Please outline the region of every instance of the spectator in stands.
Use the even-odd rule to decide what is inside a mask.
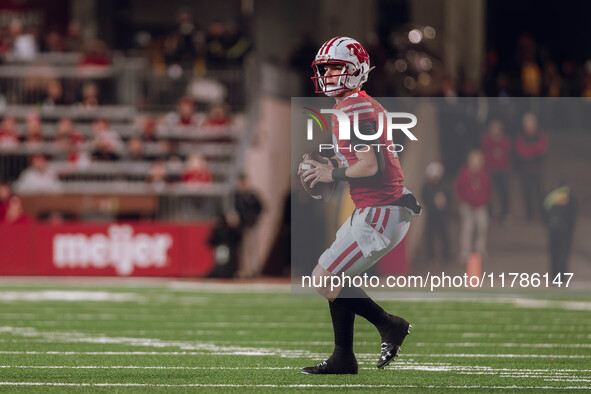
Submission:
[[[164,42],[163,52],[165,60],[168,65],[177,64],[186,69],[191,69],[197,53],[196,44],[198,32],[195,27],[192,14],[187,10],[181,10],[177,16],[177,25],[174,31],[170,33]]]
[[[74,144],[80,144],[84,142],[84,137],[82,133],[74,127],[73,122],[71,118],[67,116],[63,116],[58,121],[56,137],[62,137],[70,140]]]
[[[5,54],[10,50],[9,45],[8,38],[6,32],[4,32],[4,29],[0,28],[0,59],[4,58]]]
[[[98,86],[92,82],[88,82],[83,85],[82,92],[82,98],[79,104],[81,107],[88,109],[96,108],[99,104],[99,91]]]
[[[14,117],[6,116],[0,125],[0,149],[10,149],[18,147],[19,141],[18,132],[16,126],[16,122]]]
[[[94,138],[92,142],[92,156],[93,160],[106,161],[110,161],[119,160],[123,145],[118,133],[110,129],[108,121],[106,119],[98,118],[93,125],[93,130]]]
[[[548,240],[550,260],[550,267],[553,278],[559,274],[563,274],[568,271],[568,264],[577,214],[577,204],[571,189],[564,178],[559,180],[557,187],[546,196],[543,203],[544,212],[543,219],[548,231]]]
[[[10,23],[8,28],[9,34],[10,53],[16,58],[20,60],[33,60],[37,54],[37,44],[35,36],[33,33],[25,31],[23,24],[19,19],[13,19]]]
[[[61,191],[62,187],[57,174],[47,166],[47,161],[44,155],[40,154],[32,155],[31,162],[31,166],[22,172],[19,178],[15,184],[14,189],[17,194],[28,193],[57,193]]]
[[[203,124],[204,127],[213,128],[225,128],[231,125],[231,118],[229,114],[229,107],[225,104],[221,103],[212,105],[209,111],[208,115]]]
[[[497,78],[496,81],[496,85],[495,96],[500,97],[510,97],[513,95],[512,94],[509,88],[509,79],[506,74],[500,73]]]
[[[203,123],[200,115],[196,113],[195,105],[192,98],[188,96],[185,96],[179,99],[176,112],[172,112],[166,115],[164,120],[166,125],[171,128],[180,127],[198,127]]]
[[[185,166],[184,160],[183,159],[180,155],[176,154],[172,154],[167,157],[166,165],[172,172],[174,168],[175,173],[176,172],[182,173],[183,170]]]
[[[526,210],[528,220],[533,220],[536,216],[542,212],[541,206],[542,202],[542,173],[543,161],[547,148],[546,135],[538,129],[537,116],[530,112],[523,115],[522,120],[523,132],[518,135],[516,139],[516,151],[519,162],[519,170],[523,191],[524,203]]]
[[[541,71],[539,66],[536,62],[532,61],[526,61],[522,63],[521,70],[521,86],[523,95],[526,96],[536,97],[541,95],[542,91],[542,76]]]
[[[89,42],[86,47],[85,51],[79,63],[80,66],[107,66],[111,64],[110,56],[108,52],[108,47],[103,41],[95,39]]]
[[[444,166],[438,161],[432,161],[427,166],[425,171],[426,179],[423,187],[422,198],[422,203],[425,207],[427,224],[426,223],[427,249],[427,255],[430,260],[437,258],[436,247],[438,241],[441,245],[441,254],[440,256],[443,261],[448,261],[450,256],[449,248],[448,231],[449,219],[451,215],[451,193],[443,178],[444,172]]]
[[[101,139],[95,146],[91,153],[92,160],[97,161],[116,161],[120,159],[120,154],[115,150],[113,145],[110,141],[105,139]]]
[[[44,141],[44,139],[41,120],[39,114],[35,112],[32,112],[27,115],[26,122],[26,146],[32,149],[36,149],[40,148]]]
[[[61,117],[58,123],[56,134],[54,138],[54,146],[56,153],[53,159],[60,160],[66,160],[72,162],[78,161],[79,149],[84,140],[83,134],[74,128],[71,118],[67,117]]]
[[[484,157],[483,153],[479,150],[472,150],[468,155],[467,162],[461,169],[455,181],[455,192],[459,202],[459,210],[461,219],[460,238],[460,262],[465,263],[470,253],[474,251],[484,257],[486,253],[486,243],[488,224],[488,215],[487,204],[489,203],[491,195],[491,186],[489,176],[485,166]]]
[[[23,224],[28,224],[33,222],[32,217],[27,214],[24,209],[23,203],[21,198],[17,196],[12,196],[9,201],[3,221],[4,224],[12,225]]]
[[[484,153],[486,166],[489,172],[500,207],[500,218],[507,221],[509,217],[509,177],[511,149],[511,142],[504,132],[503,124],[497,120],[493,120],[489,125],[487,133],[482,137],[481,141],[482,149]]]
[[[12,193],[10,185],[7,183],[4,182],[0,183],[0,222],[2,222],[9,204],[10,198],[12,197]]]
[[[142,141],[139,137],[132,137],[128,142],[127,147],[127,151],[124,160],[129,161],[141,161],[145,160],[144,151],[144,145]]]
[[[164,141],[160,141],[159,145],[162,158],[166,160],[169,160],[173,158],[178,157],[178,151],[180,143],[176,140],[162,140]]]
[[[229,65],[232,62],[237,62],[241,61],[251,48],[251,41],[245,32],[241,23],[231,21],[226,25],[227,37],[226,41],[227,45],[226,56],[226,61]]]
[[[142,126],[142,137],[141,137],[144,142],[156,142],[159,140],[158,139],[156,135],[156,122],[154,118],[150,117],[146,117],[143,121]]]
[[[209,66],[216,67],[222,66],[226,63],[227,55],[227,50],[230,46],[228,33],[225,25],[220,21],[212,21],[207,28],[207,36],[206,40],[207,50],[207,62]]]
[[[204,158],[199,154],[192,154],[189,158],[182,175],[182,181],[187,184],[207,183],[211,183],[213,178],[211,173]]]
[[[43,107],[53,107],[57,105],[65,105],[66,103],[63,92],[62,84],[57,80],[53,79],[48,83],[47,88],[46,96],[43,102]]]
[[[167,170],[166,165],[161,161],[157,161],[153,163],[153,164],[149,172],[147,180],[151,188],[156,192],[163,192],[168,188]]]
[[[563,84],[563,80],[559,73],[558,68],[556,64],[552,62],[549,63],[544,66],[543,85],[543,95],[549,97],[560,97],[562,94]]]
[[[79,21],[71,21],[68,26],[67,34],[64,40],[65,50],[71,52],[82,52],[84,48],[84,40],[82,36],[82,27]]]
[[[537,57],[537,43],[530,33],[525,32],[521,34],[518,40],[518,51],[517,56],[521,70],[521,91],[524,96],[539,96],[542,92],[542,73],[536,57]]]
[[[51,211],[48,216],[47,219],[47,223],[53,226],[56,226],[64,224],[65,220],[64,215],[62,212],[58,211]]]
[[[46,33],[41,44],[41,52],[52,52],[59,53],[64,52],[65,46],[64,48],[64,43],[62,35],[56,30],[51,30],[47,33]]]

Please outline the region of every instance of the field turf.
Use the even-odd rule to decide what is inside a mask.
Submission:
[[[350,376],[313,376],[300,374],[301,367],[320,363],[332,350],[332,331],[326,302],[318,298],[292,298],[288,286],[218,284],[155,280],[142,281],[6,279],[0,281],[0,392],[229,392],[264,392],[282,390],[302,392],[340,392],[344,390],[393,392],[519,392],[590,391],[591,387],[591,298],[546,301],[538,299],[386,300],[381,303],[391,312],[403,316],[413,324],[412,332],[405,341],[400,357],[383,371],[374,368],[381,347],[377,331],[363,319],[356,319],[355,349],[360,365],[359,375]]]

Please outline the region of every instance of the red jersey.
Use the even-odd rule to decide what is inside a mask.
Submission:
[[[475,208],[485,205],[489,202],[491,195],[491,185],[489,176],[487,171],[483,169],[476,173],[471,172],[466,165],[464,165],[457,176],[455,182],[455,191],[460,200],[467,203]]]
[[[496,140],[486,133],[482,138],[481,144],[485,157],[485,161],[488,169],[493,172],[508,172],[510,168],[510,164],[511,144],[508,138],[504,136],[500,139]]]
[[[188,183],[211,183],[212,177],[209,171],[205,170],[189,170],[183,173],[182,178],[183,182]]]
[[[367,207],[392,204],[402,196],[404,175],[400,165],[399,157],[396,152],[390,152],[387,148],[394,143],[387,139],[386,127],[385,110],[381,105],[364,91],[360,91],[346,97],[332,108],[345,112],[349,117],[351,126],[353,123],[353,114],[357,111],[359,123],[366,122],[376,122],[377,129],[379,116],[384,117],[384,130],[378,142],[367,141],[367,144],[377,143],[382,144],[379,148],[383,155],[385,164],[384,172],[379,176],[368,180],[349,181],[351,197],[357,209]],[[359,161],[349,140],[339,140],[339,130],[336,115],[332,115],[332,133],[335,152],[342,165],[347,167]]]

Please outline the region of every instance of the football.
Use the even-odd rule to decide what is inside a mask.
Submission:
[[[314,167],[309,161],[311,160],[323,163],[331,163],[328,159],[315,152],[311,152],[304,155],[302,162],[300,164],[300,179],[303,186],[307,193],[313,198],[319,200],[329,201],[335,190],[336,182],[325,183],[319,182],[312,188],[310,187],[311,181],[305,182],[302,176],[303,172]]]

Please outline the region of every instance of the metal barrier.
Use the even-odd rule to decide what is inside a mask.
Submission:
[[[93,82],[98,89],[99,103],[104,104],[111,104],[122,101],[116,96],[117,74],[115,67],[110,66],[98,67],[56,66],[44,65],[8,65],[0,67],[0,86],[7,104],[41,104],[46,100],[48,87],[51,81],[60,81],[62,92],[62,98],[66,104],[74,104],[82,100],[82,91],[85,83]]]
[[[151,69],[144,58],[128,58],[116,56],[111,66],[77,66],[65,61],[61,64],[54,59],[53,64],[41,62],[22,64],[9,64],[0,66],[0,108],[4,105],[32,105],[54,107],[46,103],[47,93],[50,82],[57,81],[61,84],[63,103],[69,105],[73,105],[82,101],[82,91],[86,83],[92,82],[98,87],[99,104],[119,104],[139,106],[146,111],[163,111],[174,110],[180,97],[188,95],[192,97],[199,103],[205,104],[225,102],[234,110],[244,110],[246,102],[245,73],[243,67],[239,66],[225,69],[213,69],[197,75],[192,72],[182,71],[177,75],[170,72],[158,72]]]
[[[34,112],[38,114],[43,121],[55,121],[65,116],[70,118],[74,121],[79,122],[92,121],[98,118],[102,118],[112,122],[133,122],[138,113],[135,107],[126,105],[103,105],[90,108],[86,108],[78,106],[62,105],[57,106],[9,105],[0,108],[0,117],[11,116],[18,120],[22,120],[26,119],[28,115]]]
[[[221,70],[209,70],[204,75],[198,76],[185,72],[175,78],[157,73],[150,69],[145,69],[144,86],[144,91],[146,102],[143,108],[148,111],[162,111],[173,110],[176,106],[179,98],[187,95],[193,97],[199,105],[200,103],[205,105],[218,102],[226,102],[235,111],[244,111],[246,104],[246,93],[245,88],[246,78],[244,69],[239,67]]]

